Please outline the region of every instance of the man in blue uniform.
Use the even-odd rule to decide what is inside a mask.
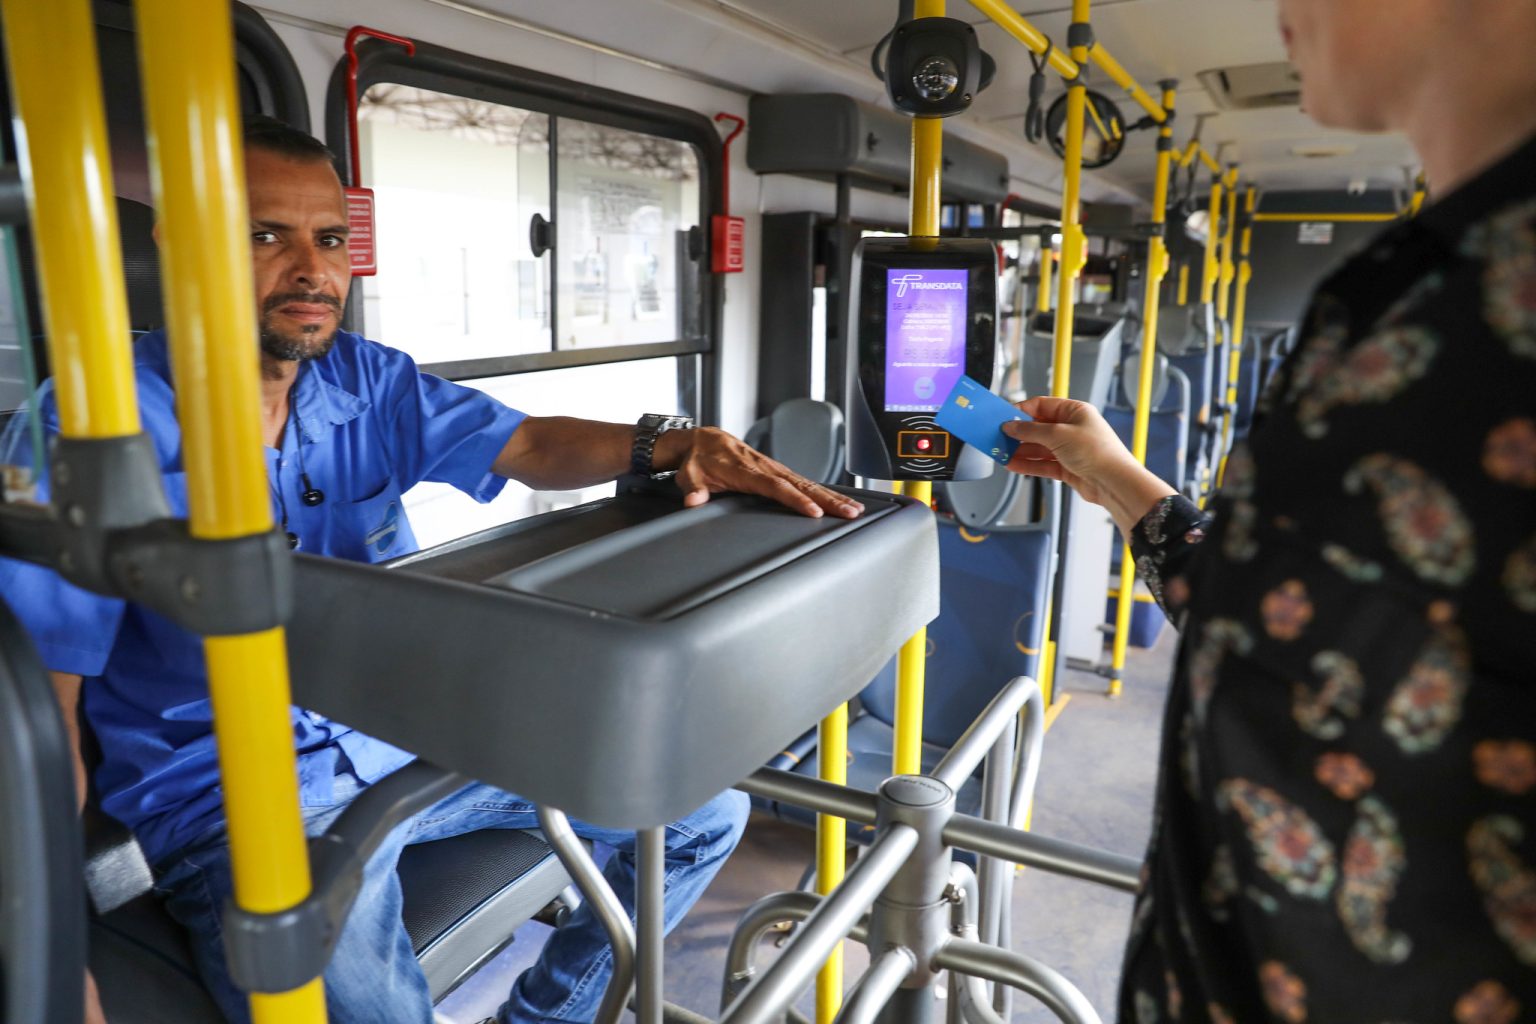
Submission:
[[[407,355],[338,329],[350,281],[345,203],[329,152],[317,140],[274,121],[259,119],[246,128],[247,171],[262,368],[262,418],[274,512],[295,547],[308,552],[377,563],[416,548],[401,496],[422,480],[448,483],[484,503],[511,478],[535,488],[574,489],[613,479],[627,471],[675,471],[688,505],[704,503],[714,491],[742,491],[772,497],[807,515],[858,516],[861,506],[786,470],[719,429],[672,429],[648,416],[639,427],[556,417],[528,417],[478,392],[420,372]],[[79,700],[104,756],[95,777],[103,808],[134,831],[153,867],[168,909],[192,934],[200,969],[230,1020],[248,1020],[245,998],[228,980],[220,939],[220,910],[232,887],[221,790],[201,646],[199,640],[145,609],[80,591],[38,567],[2,562],[0,589],[24,621],[51,672],[67,721],[73,725]],[[324,977],[332,1021],[430,1022],[430,995],[403,925],[396,862],[403,846],[485,828],[536,828],[533,805],[512,794],[474,783],[398,827],[368,866],[363,889]],[[360,790],[410,761],[412,755],[296,707],[292,715],[305,819],[311,835],[325,829]],[[611,972],[611,953],[595,916],[584,908],[549,941],[537,964],[517,980],[499,1020],[591,1020]],[[746,821],[746,798],[731,791],[666,829],[667,928],[679,921],[735,846]],[[144,426],[155,442],[172,510],[187,514],[181,440],[164,332],[155,332],[136,343],[135,364]],[[605,873],[621,899],[633,905],[634,835],[577,825],[577,832],[617,847]],[[57,430],[57,408],[47,385],[38,396],[45,420]]]

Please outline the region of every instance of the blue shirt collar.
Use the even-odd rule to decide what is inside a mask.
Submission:
[[[328,378],[328,356],[302,365],[291,396],[300,426],[299,433],[306,443],[317,443],[327,439],[331,428],[354,420],[370,408],[369,402]],[[139,364],[153,371],[174,387],[165,329],[159,329],[141,338],[136,348],[136,359]]]

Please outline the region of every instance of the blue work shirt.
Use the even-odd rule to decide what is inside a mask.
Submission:
[[[449,483],[483,503],[497,496],[505,482],[490,467],[524,416],[482,393],[421,372],[406,354],[340,331],[329,354],[302,365],[291,398],[293,410],[279,449],[266,449],[274,517],[300,538],[300,551],[374,563],[418,549],[403,507],[402,494],[422,480]],[[174,853],[223,825],[222,793],[201,640],[147,609],[75,588],[47,569],[0,559],[0,592],[21,619],[50,670],[85,676],[81,702],[104,755],[95,777],[104,810],[133,830],[152,863],[163,864]],[[328,805],[341,752],[361,779],[372,782],[412,760],[412,755],[313,713],[291,708],[303,804]],[[155,331],[135,343],[135,367],[143,427],[154,441],[172,514],[187,516],[186,478],[165,335]],[[50,383],[37,396],[48,431],[57,432],[57,411]],[[30,463],[24,437],[13,437],[4,461]],[[323,503],[305,506],[302,473],[325,495]]]

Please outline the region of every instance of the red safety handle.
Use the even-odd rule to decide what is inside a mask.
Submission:
[[[358,63],[356,45],[359,39],[365,36],[396,44],[405,48],[408,56],[415,56],[415,43],[410,39],[359,25],[350,28],[345,39],[345,49],[347,60],[347,102],[351,185],[360,185],[360,162],[357,113],[358,109],[357,81],[358,73]]]
[[[730,165],[729,156],[731,143],[744,131],[746,120],[740,116],[722,112],[716,114],[714,120],[718,122],[725,121],[735,122],[735,126],[723,141],[723,156],[722,208],[724,213],[729,214],[730,208]]]

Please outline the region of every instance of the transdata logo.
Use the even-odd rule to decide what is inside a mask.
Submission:
[[[897,285],[896,297],[901,298],[905,296],[909,287],[915,290],[947,290],[964,291],[964,284],[960,282],[928,282],[924,280],[924,275],[920,273],[909,273],[898,277],[891,278],[891,283]]]

